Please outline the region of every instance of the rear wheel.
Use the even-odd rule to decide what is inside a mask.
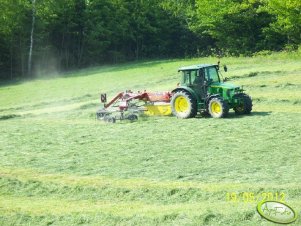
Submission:
[[[189,93],[184,91],[178,91],[174,93],[171,100],[171,106],[173,115],[177,116],[176,117],[185,119],[186,118],[190,118],[195,117],[195,116],[197,113],[197,106],[195,98]]]
[[[252,101],[251,97],[243,93],[235,95],[235,98],[239,99],[239,104],[233,108],[236,114],[249,114],[252,110]]]
[[[227,103],[222,98],[216,97],[214,98],[213,98],[209,101],[208,108],[210,115],[214,118],[221,118],[226,117],[229,111],[229,107]]]

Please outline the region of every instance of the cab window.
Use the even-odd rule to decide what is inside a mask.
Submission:
[[[183,84],[190,84],[190,71],[183,71]]]
[[[195,80],[197,76],[197,70],[193,71],[183,71],[183,84],[187,84],[192,85],[190,84],[194,83]]]
[[[191,83],[195,83],[195,82],[197,78],[197,71],[191,71]]]
[[[220,82],[217,70],[215,67],[209,67],[205,69],[205,76],[208,81],[212,80],[210,81],[214,82]]]

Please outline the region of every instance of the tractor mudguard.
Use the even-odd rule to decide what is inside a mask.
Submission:
[[[222,98],[220,94],[215,94],[208,96],[205,100],[205,105],[207,105],[212,98],[218,97]]]
[[[180,86],[175,89],[173,90],[172,91],[171,93],[174,93],[178,91],[185,91],[189,93],[196,99],[198,103],[202,101],[200,100],[199,96],[195,93],[195,91],[189,87],[185,86]]]

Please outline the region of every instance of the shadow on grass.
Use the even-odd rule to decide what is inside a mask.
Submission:
[[[115,64],[110,64],[97,66],[93,66],[80,69],[71,69],[67,71],[62,71],[55,73],[47,73],[44,75],[39,75],[33,76],[26,78],[16,78],[12,80],[0,80],[0,87],[7,87],[11,86],[18,85],[36,80],[50,80],[58,78],[80,77],[85,76],[90,76],[96,74],[111,72],[119,72],[128,70],[133,69],[138,69],[152,67],[158,65],[167,63],[171,63],[181,59],[174,58],[176,59],[164,59],[144,60],[134,61]],[[177,69],[175,67],[175,72]]]
[[[267,116],[271,114],[272,112],[273,111],[269,111],[267,112],[253,112],[248,116]]]
[[[10,111],[29,110],[30,110],[43,107],[58,106],[68,104],[76,103],[80,101],[90,100],[93,96],[92,94],[86,94],[78,97],[68,98],[58,100],[50,101],[43,101],[36,104],[26,104],[22,106],[18,107],[16,107],[4,108],[0,109],[0,112]],[[99,104],[92,103],[94,104],[87,104],[91,106],[89,107],[94,107],[98,105]],[[83,105],[82,105],[80,109],[85,109],[88,107]],[[0,119],[1,121],[1,116]]]
[[[257,116],[262,117],[270,115],[273,112],[271,111],[267,112],[252,112],[249,114],[242,115],[238,115],[233,112],[230,112],[226,118],[223,119],[237,119],[245,117],[252,117]],[[202,119],[211,118],[211,117],[208,113],[208,115],[197,114],[195,118]]]
[[[228,114],[227,118],[232,119],[246,117],[252,117],[257,116],[262,117],[270,115],[272,112],[273,111],[269,111],[267,112],[251,112],[250,114],[238,115],[233,112],[229,113],[229,116]]]
[[[1,115],[0,117],[0,121],[5,120],[7,120],[20,117],[22,116],[14,114],[10,114],[8,115]]]
[[[178,59],[174,58],[176,59],[167,59],[147,60],[143,60],[127,62],[121,63],[104,65],[92,67],[85,68],[67,72],[63,75],[58,77],[65,77],[63,78],[70,77],[75,77],[86,76],[110,72],[119,72],[128,70],[133,69],[138,69],[152,67],[158,65],[167,63],[171,63],[182,59]],[[175,71],[177,70],[176,68]]]
[[[29,81],[29,79],[15,79],[11,80],[0,80],[0,88],[4,87],[5,88],[9,89],[10,85],[11,86],[19,85],[27,81]]]

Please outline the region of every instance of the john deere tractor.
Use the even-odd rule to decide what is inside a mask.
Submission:
[[[172,91],[171,106],[173,114],[179,118],[190,118],[195,117],[198,112],[210,115],[215,118],[219,118],[226,117],[230,109],[233,108],[236,114],[249,114],[252,110],[252,102],[251,97],[244,93],[242,88],[225,82],[221,75],[219,65],[199,64],[201,65],[197,65],[179,68],[179,70],[182,74],[182,80],[178,87]],[[225,65],[223,70],[227,71],[227,67]]]

